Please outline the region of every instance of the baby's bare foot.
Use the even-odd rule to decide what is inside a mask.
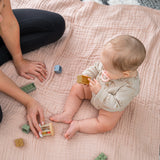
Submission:
[[[59,114],[56,114],[54,115],[49,118],[51,121],[59,122],[68,123],[66,124],[71,123],[72,119],[71,115],[67,114],[69,113],[63,112]]]
[[[72,121],[69,127],[64,136],[65,136],[66,139],[70,139],[74,136],[77,131],[79,131],[79,121]]]

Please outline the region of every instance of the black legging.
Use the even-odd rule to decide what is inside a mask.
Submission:
[[[3,115],[1,108],[1,105],[0,107],[0,123],[2,121]]]
[[[17,9],[13,10],[13,12],[16,17],[20,27],[20,42],[23,55],[24,54],[30,51],[40,48],[40,47],[56,41],[61,38],[64,32],[65,28],[65,22],[62,16],[56,13],[51,12],[42,10],[32,9]],[[12,59],[12,58],[1,37],[0,39],[0,65],[1,65],[8,61]],[[1,106],[0,108],[0,123],[3,116],[3,115],[1,111]]]
[[[20,28],[20,42],[23,55],[24,54],[30,51],[40,48],[40,47],[56,41],[63,35],[65,28],[65,22],[62,16],[56,13],[51,12],[42,10],[32,9],[14,9],[13,12],[18,21]],[[8,61],[12,59],[12,58],[2,39],[0,37],[0,65],[1,65]]]

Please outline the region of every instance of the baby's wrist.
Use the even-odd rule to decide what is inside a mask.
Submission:
[[[101,87],[100,87],[96,90],[95,94],[99,94],[98,93],[101,89]]]

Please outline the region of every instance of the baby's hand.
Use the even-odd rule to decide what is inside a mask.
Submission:
[[[89,78],[88,77],[89,83],[90,81],[89,86],[92,92],[96,94],[100,91],[101,87],[101,86],[97,80],[96,79],[92,80]]]

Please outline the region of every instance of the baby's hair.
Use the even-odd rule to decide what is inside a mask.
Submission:
[[[132,36],[128,35],[120,35],[109,41],[107,44],[109,43],[111,44],[113,49],[116,54],[114,55],[112,59],[112,63],[114,68],[119,70],[122,71],[134,71],[141,65],[144,60],[146,55],[146,51],[144,46],[142,42],[136,38]]]

